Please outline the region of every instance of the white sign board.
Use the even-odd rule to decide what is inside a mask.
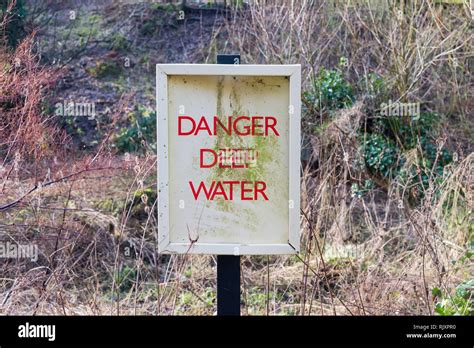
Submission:
[[[158,151],[159,253],[228,254],[233,255],[256,254],[291,254],[299,251],[300,237],[300,103],[301,65],[227,65],[157,64]]]

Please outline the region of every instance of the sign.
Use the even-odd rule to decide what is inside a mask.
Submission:
[[[300,217],[300,65],[229,65],[157,64],[158,151],[159,253],[184,253],[233,255],[256,254],[291,254],[299,251]]]

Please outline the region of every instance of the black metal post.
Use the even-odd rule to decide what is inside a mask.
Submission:
[[[240,256],[228,255],[217,255],[217,316],[240,316]],[[217,64],[240,64],[240,55],[217,54]]]
[[[240,316],[240,256],[226,255],[217,255],[217,316]]]

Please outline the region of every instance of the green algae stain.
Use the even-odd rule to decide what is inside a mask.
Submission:
[[[218,154],[220,150],[227,149],[240,149],[253,150],[256,154],[257,158],[256,165],[250,165],[246,168],[221,168],[217,163],[211,170],[212,172],[207,181],[208,186],[214,181],[245,181],[249,182],[264,181],[267,186],[266,194],[271,201],[272,198],[269,192],[275,183],[271,176],[272,165],[277,163],[279,144],[277,135],[261,136],[247,136],[235,134],[230,135],[218,127],[216,134],[216,140],[213,150]],[[260,88],[265,88],[265,83],[261,80],[255,81],[255,78],[243,78],[227,77],[232,85],[229,92],[229,84],[225,84],[225,77],[219,76],[217,82],[217,96],[216,115],[223,124],[227,124],[227,116],[233,116],[233,119],[240,116],[245,115],[250,117],[256,115],[254,110],[244,110],[241,104],[241,96],[239,92],[245,90],[245,87],[258,84]],[[217,209],[224,212],[235,212],[243,208],[235,206],[235,202],[229,200],[227,201],[221,198],[216,198],[215,203]],[[245,209],[246,224],[250,225],[257,222],[258,217],[250,207]],[[234,201],[240,194],[240,188],[234,191]],[[225,95],[229,96],[228,101],[228,105],[223,104],[225,99]],[[244,131],[243,125],[240,125],[239,131]],[[226,106],[230,112],[226,112]],[[249,201],[255,203],[255,201]]]

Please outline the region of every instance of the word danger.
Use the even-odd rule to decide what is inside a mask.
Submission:
[[[277,118],[273,116],[230,116],[226,118],[214,116],[210,122],[203,116],[197,119],[190,116],[178,116],[178,136],[191,136],[206,135],[211,137],[216,136],[235,136],[239,137],[252,136],[261,136],[265,137],[272,136],[280,136],[277,127]],[[189,180],[189,186],[195,201],[202,197],[208,200],[221,199],[225,201],[239,199],[243,201],[252,200],[269,200],[266,190],[268,185],[263,181],[249,181],[229,180],[217,181],[213,180],[208,186],[202,180],[198,185]],[[201,148],[199,152],[201,169],[208,169],[217,166],[221,168],[228,168],[238,170],[244,170],[248,168],[257,166],[258,149],[209,149]]]
[[[276,128],[277,120],[274,116],[254,116],[250,117],[246,116],[237,116],[239,117],[228,116],[226,122],[215,115],[210,125],[209,123],[203,115],[197,122],[193,117],[187,116],[178,116],[178,136],[186,136],[191,135],[196,136],[201,133],[205,133],[210,136],[214,136],[218,135],[218,130],[225,133],[230,136],[234,134],[240,136],[267,136],[272,133],[277,136],[280,136]]]

